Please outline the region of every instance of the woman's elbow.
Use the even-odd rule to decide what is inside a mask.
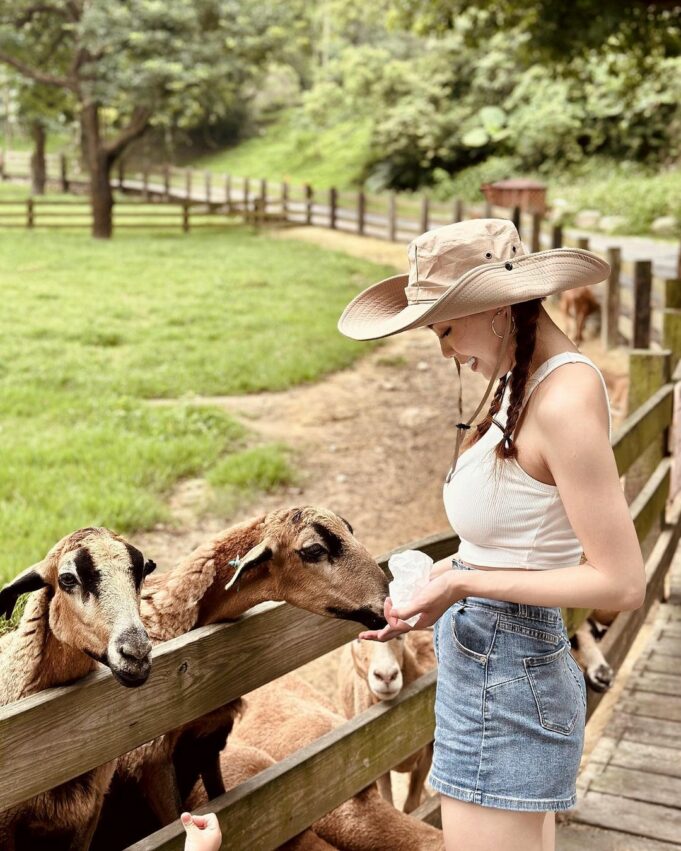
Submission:
[[[621,600],[620,611],[631,611],[639,609],[645,603],[647,587],[645,577],[645,570],[643,567],[641,580],[630,585],[626,593]]]

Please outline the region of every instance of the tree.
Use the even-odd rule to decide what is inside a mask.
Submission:
[[[269,6],[261,4],[256,8],[246,0],[118,0],[112,3],[107,0],[0,0],[0,59],[34,85],[58,88],[75,101],[90,181],[94,237],[111,237],[113,198],[110,183],[111,167],[133,141],[140,137],[160,114],[219,111],[224,103],[232,100],[286,41],[286,4],[281,0],[270,0]]]

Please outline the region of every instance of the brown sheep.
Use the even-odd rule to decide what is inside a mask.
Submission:
[[[241,718],[235,723],[230,743],[247,744],[261,749],[278,761],[346,722],[345,718],[335,711],[333,703],[322,693],[303,680],[298,674],[292,672],[251,692],[245,697],[246,708]],[[314,832],[332,845],[345,851],[427,851],[445,848],[440,830],[398,810],[380,797],[375,782],[312,824]]]
[[[332,512],[314,505],[277,510],[230,527],[193,551],[171,571],[156,575],[144,590],[141,615],[153,642],[159,643],[203,625],[234,619],[261,601],[282,600],[317,614],[355,620],[372,629],[384,625],[383,604],[388,592],[388,579],[366,548],[354,536],[349,523]],[[132,783],[143,793],[161,827],[179,817],[183,801],[200,775],[211,799],[224,792],[219,756],[242,705],[238,699],[152,741],[119,758],[110,799],[106,805],[115,824],[115,811],[122,806],[117,800]],[[109,848],[110,830],[104,827],[98,834],[96,848]],[[150,828],[138,819],[140,831]],[[127,836],[128,844],[137,837]]]
[[[3,639],[0,657],[0,705],[7,705],[42,690],[75,681],[97,668],[99,663],[107,665],[120,683],[131,688],[143,684],[149,676],[151,644],[140,618],[140,593],[144,576],[155,566],[142,553],[118,535],[105,528],[84,528],[66,536],[51,549],[43,561],[26,570],[0,591],[0,614],[10,617],[20,594],[32,592],[17,628]],[[0,812],[0,846],[6,851],[14,851],[18,841],[34,848],[32,837],[47,834],[63,835],[72,851],[88,850],[115,764],[109,762],[55,788]]]
[[[346,717],[351,718],[378,702],[395,698],[402,689],[436,665],[432,641],[432,629],[413,631],[384,642],[357,639],[345,645],[342,652],[338,673],[339,701]],[[411,812],[419,806],[424,784],[432,761],[432,742],[397,764],[393,770],[410,773],[408,794],[404,806],[404,812]],[[393,801],[390,771],[378,778],[378,788],[382,797],[392,805]]]

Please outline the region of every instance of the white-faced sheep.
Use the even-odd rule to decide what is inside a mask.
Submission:
[[[432,629],[413,631],[384,642],[356,639],[344,646],[338,671],[339,702],[346,717],[351,718],[378,702],[395,698],[403,688],[434,667],[436,663],[432,641]],[[408,794],[403,807],[405,812],[411,812],[419,806],[422,792],[432,760],[432,744],[428,744],[396,765],[393,770],[410,773]],[[378,789],[384,799],[392,804],[393,800],[390,771],[378,778]]]
[[[247,708],[235,724],[230,744],[246,744],[263,750],[278,761],[346,722],[345,718],[337,712],[328,697],[303,680],[298,674],[292,672],[249,693],[246,697]],[[350,851],[427,851],[444,848],[442,831],[396,809],[379,795],[376,784],[372,784],[312,824],[314,832],[335,847]]]
[[[118,535],[104,528],[85,528],[66,536],[51,549],[43,561],[26,570],[0,591],[0,614],[10,617],[20,594],[32,592],[17,628],[4,638],[0,655],[0,705],[6,705],[45,689],[73,682],[95,669],[100,662],[108,666],[118,681],[128,687],[141,685],[149,676],[151,645],[139,615],[140,593],[143,578],[153,567],[153,562],[145,561],[142,553]],[[52,833],[65,835],[72,851],[88,848],[114,767],[111,761],[49,791],[0,812],[0,848],[12,851],[18,841],[34,848],[30,836]]]
[[[384,625],[383,604],[388,592],[388,579],[366,548],[355,538],[348,522],[329,510],[313,506],[276,510],[231,527],[199,547],[171,571],[153,576],[145,589],[142,602],[142,618],[154,644],[185,633],[195,627],[236,618],[258,603],[269,600],[285,601],[318,614],[355,620],[372,629]],[[161,826],[178,817],[182,802],[200,775],[211,798],[225,792],[218,757],[242,705],[238,699],[120,757],[106,810],[114,814],[131,783],[143,792]],[[96,847],[105,849],[112,831],[104,827],[98,833]]]

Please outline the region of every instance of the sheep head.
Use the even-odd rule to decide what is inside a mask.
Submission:
[[[316,505],[270,511],[262,520],[260,540],[242,556],[230,560],[229,564],[236,570],[225,587],[229,592],[238,588],[241,579],[247,577],[267,578],[269,599],[283,600],[313,613],[358,621],[368,628],[377,629],[385,625],[384,602],[388,592],[388,579],[368,550],[355,537],[349,523],[337,514]]]
[[[0,591],[0,613],[10,617],[20,594],[46,588],[49,602],[49,627],[57,640],[108,666],[118,681],[127,686],[139,686],[149,677],[151,644],[141,621],[139,611],[141,586],[144,578],[155,567],[154,563],[145,559],[141,552],[119,536],[107,529],[99,527],[81,529],[66,536],[53,547],[42,561],[22,572],[15,580]]]
[[[366,683],[369,689],[377,700],[388,700],[397,696],[403,687],[403,665],[406,650],[404,636],[400,635],[385,642],[367,641],[357,638],[350,645],[353,663],[356,672]]]

